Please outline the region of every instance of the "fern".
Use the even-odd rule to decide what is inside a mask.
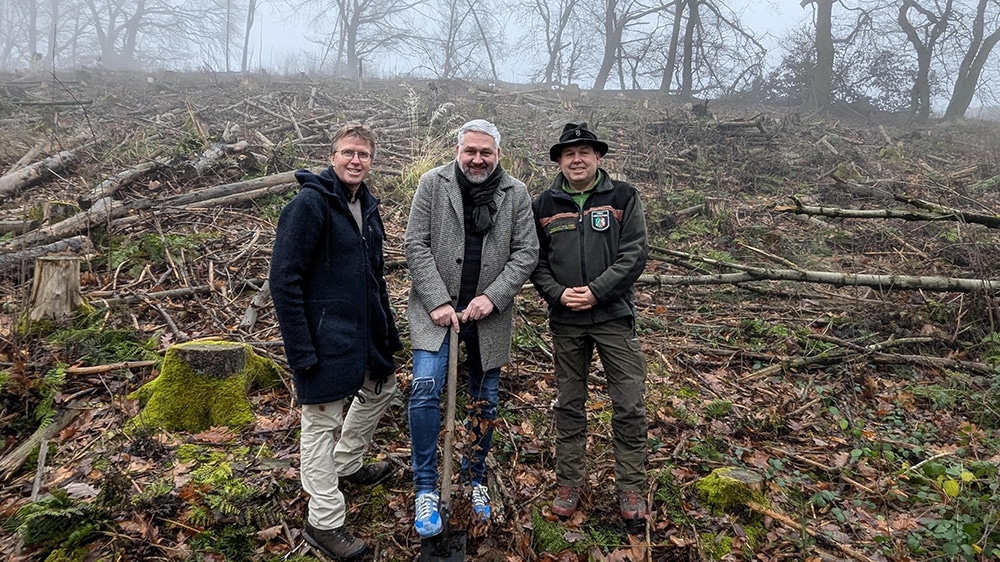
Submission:
[[[34,417],[39,423],[39,427],[47,426],[54,418],[56,413],[55,402],[55,396],[62,390],[66,377],[66,365],[61,363],[54,368],[45,373],[36,389],[41,395],[39,402],[34,411]]]
[[[66,491],[60,489],[53,492],[51,496],[25,506],[20,509],[3,524],[4,530],[17,533],[28,547],[59,545],[64,548],[72,548],[83,544],[92,536],[98,533],[108,520],[106,514],[90,505],[76,501],[69,497]]]

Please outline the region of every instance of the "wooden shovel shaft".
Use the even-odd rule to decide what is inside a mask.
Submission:
[[[457,387],[458,353],[459,339],[454,327],[449,327],[450,334],[448,368],[446,387],[445,425],[444,432],[442,481],[440,501],[443,506],[448,506],[450,501],[452,472],[455,423],[455,411]]]

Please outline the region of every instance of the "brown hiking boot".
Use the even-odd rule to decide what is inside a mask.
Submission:
[[[326,556],[347,561],[358,560],[367,550],[367,544],[361,539],[354,536],[344,527],[328,530],[316,529],[306,522],[302,534],[306,542]]]
[[[580,497],[580,487],[559,486],[556,496],[552,503],[551,510],[553,514],[562,517],[571,517],[575,512],[579,503]]]
[[[625,521],[634,520],[645,519],[647,514],[646,505],[639,491],[633,490],[623,490],[619,492],[619,497],[621,516]]]
[[[391,464],[387,461],[379,461],[377,462],[363,465],[359,470],[349,475],[341,476],[341,480],[353,485],[372,485],[380,483],[391,475],[393,471]]]

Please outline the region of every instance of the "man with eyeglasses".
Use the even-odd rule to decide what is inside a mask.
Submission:
[[[411,282],[407,313],[413,350],[413,374],[408,408],[411,437],[411,458],[415,488],[415,530],[424,539],[440,534],[444,526],[439,512],[437,444],[441,423],[440,399],[445,383],[449,353],[449,330],[454,330],[466,346],[469,397],[467,427],[474,442],[465,447],[461,475],[470,486],[473,511],[482,522],[492,517],[484,463],[490,448],[497,407],[501,366],[510,360],[513,299],[536,265],[538,248],[527,187],[499,166],[501,137],[496,125],[478,118],[465,124],[458,130],[455,160],[423,174],[413,198],[404,244]]]
[[[402,349],[384,278],[384,226],[378,209],[379,203],[365,183],[375,149],[375,137],[368,128],[353,122],[334,133],[330,168],[317,175],[303,169],[295,173],[302,190],[282,210],[277,227],[270,269],[270,287],[286,354],[301,407],[300,474],[303,489],[310,495],[303,539],[326,556],[355,561],[367,551],[367,544],[345,529],[346,507],[340,484],[373,485],[391,476],[392,466],[386,461],[364,464],[363,455],[396,388],[394,352]],[[354,396],[349,408],[346,399]]]

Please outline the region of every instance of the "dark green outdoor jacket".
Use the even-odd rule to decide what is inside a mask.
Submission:
[[[550,319],[564,324],[585,325],[634,316],[633,285],[644,269],[648,253],[645,222],[642,205],[637,190],[627,183],[611,180],[607,172],[600,169],[600,180],[582,208],[563,190],[564,176],[559,172],[550,188],[536,196],[532,205],[540,247],[538,264],[531,277],[532,283],[548,304]],[[598,303],[587,311],[573,311],[558,302],[566,287],[589,286]]]

